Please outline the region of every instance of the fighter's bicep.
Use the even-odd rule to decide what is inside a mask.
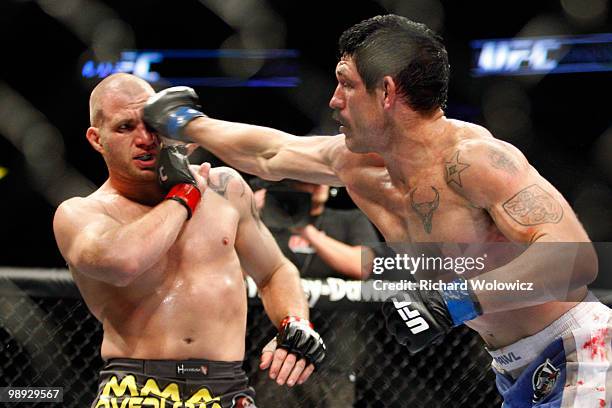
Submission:
[[[532,169],[520,185],[513,189],[500,187],[495,199],[487,209],[500,231],[510,239],[516,241],[531,242],[543,238],[547,240],[556,240],[581,241],[587,238],[585,233],[568,203],[560,193],[547,181]]]
[[[472,205],[485,209],[490,214],[499,230],[508,238],[514,241],[532,242],[545,236],[549,239],[562,240],[582,240],[584,233],[568,203],[558,191],[531,166],[521,152],[509,144],[497,141],[480,141],[465,143],[445,160],[445,173],[447,184],[460,194],[469,200]]]

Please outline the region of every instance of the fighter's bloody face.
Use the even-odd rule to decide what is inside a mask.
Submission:
[[[347,147],[354,152],[363,153],[376,151],[382,142],[383,108],[378,91],[368,92],[364,83],[357,70],[356,66],[351,57],[344,56],[337,64],[336,73],[338,84],[330,101],[329,105],[334,111],[334,118],[341,123],[340,132],[345,134]]]
[[[109,95],[103,106],[104,118],[103,122],[99,129],[100,135],[100,141],[104,149],[102,153],[112,176],[132,181],[156,181],[155,166],[156,160],[159,149],[159,138],[146,127],[142,120],[142,107],[151,94],[144,91],[136,94],[130,93]]]

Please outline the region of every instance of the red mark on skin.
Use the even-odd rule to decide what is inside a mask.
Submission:
[[[601,407],[605,407],[606,403],[606,401],[602,399],[599,399],[599,406]]]
[[[601,392],[605,391],[605,387],[601,386],[597,387],[596,386],[596,390]]]
[[[229,241],[229,239],[225,237],[224,237],[222,241],[223,243],[223,245],[228,245]]]
[[[578,382],[577,380],[577,385],[583,385],[584,383],[584,381],[583,380],[579,380]]]
[[[592,338],[583,344],[583,349],[590,349],[591,355],[591,359],[595,359],[596,356],[599,356],[602,360],[606,360],[606,349],[605,338],[608,333],[608,328],[597,329],[597,334],[590,337]]]

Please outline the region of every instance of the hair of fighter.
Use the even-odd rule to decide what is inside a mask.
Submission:
[[[446,104],[450,69],[447,53],[440,36],[423,24],[414,22],[404,17],[393,15],[381,15],[363,21],[346,30],[339,39],[339,56],[352,58],[368,92],[372,92],[381,82],[384,76],[390,75],[396,83],[399,93],[413,110],[424,113],[428,113],[439,107],[444,108]]]

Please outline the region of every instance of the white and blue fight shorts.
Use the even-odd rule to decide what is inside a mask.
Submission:
[[[612,310],[598,301],[590,292],[585,299],[542,331],[499,350],[489,351],[494,360],[492,365],[496,375],[496,385],[503,398],[503,408],[526,408],[530,407],[547,408],[591,408],[612,407]]]

